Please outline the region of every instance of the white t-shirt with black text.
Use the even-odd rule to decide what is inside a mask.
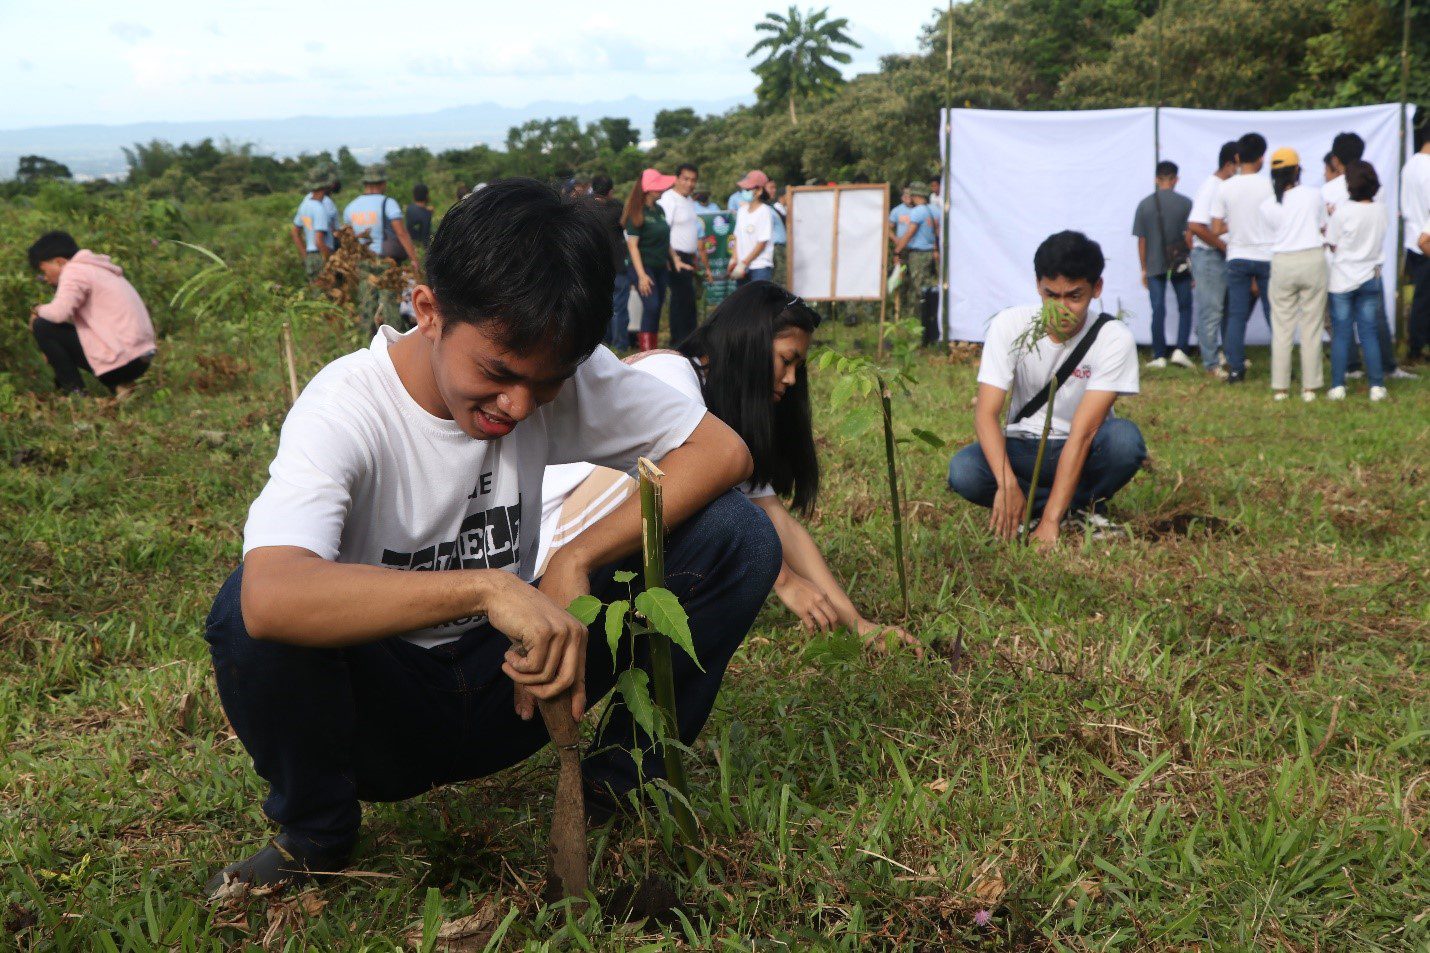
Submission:
[[[706,413],[701,404],[621,363],[611,352],[599,346],[554,398],[497,441],[469,438],[454,421],[434,417],[414,400],[399,378],[387,349],[402,336],[383,326],[369,348],[332,361],[307,385],[285,420],[267,484],[251,507],[244,533],[244,554],[266,546],[301,546],[328,560],[416,571],[467,568],[501,569],[530,580],[534,571],[544,471],[548,464],[587,460],[631,472],[640,456],[657,459],[684,443]],[[471,617],[403,634],[406,639],[426,648],[452,641],[483,619]]]
[[[1259,173],[1238,174],[1222,183],[1212,203],[1212,218],[1226,221],[1227,231],[1223,239],[1227,245],[1226,260],[1271,261],[1274,238],[1272,228],[1261,213],[1261,207],[1266,198],[1274,195],[1270,179]]]
[[[1331,216],[1327,232],[1327,241],[1332,247],[1328,286],[1330,293],[1342,293],[1355,290],[1377,275],[1384,261],[1384,242],[1389,219],[1385,206],[1378,202],[1345,201],[1337,206],[1335,214]]]
[[[1212,207],[1223,180],[1213,173],[1199,186],[1193,198],[1192,208],[1187,220],[1189,224],[1196,223],[1210,227],[1212,217]],[[1198,236],[1193,234],[1193,247],[1208,249],[1212,247]]]
[[[983,346],[977,381],[1009,392],[1007,411],[1009,419],[1046,387],[1067,358],[1093,326],[1097,316],[1090,312],[1082,329],[1068,341],[1059,343],[1044,335],[1030,350],[1021,343],[1042,309],[1039,305],[1006,308],[991,320]],[[1083,359],[1054,397],[1050,439],[1064,440],[1069,436],[1073,417],[1085,393],[1093,391],[1130,395],[1139,393],[1139,370],[1134,335],[1122,322],[1114,320],[1104,325]],[[1046,408],[1006,426],[1006,436],[1040,438]]]
[[[592,463],[568,463],[548,467],[543,485],[540,549],[543,554],[549,549],[557,533],[560,514],[566,499],[597,469]],[[704,401],[700,378],[689,359],[679,352],[657,352],[628,359],[630,366],[703,407]],[[610,513],[625,499],[627,493],[624,487],[617,487],[600,499],[582,517],[587,526]],[[776,495],[774,489],[769,484],[755,485],[748,482],[738,488],[750,500]]]
[[[1261,214],[1273,233],[1273,254],[1283,254],[1322,248],[1325,243],[1323,230],[1326,222],[1325,204],[1320,190],[1298,185],[1285,191],[1279,203],[1274,194],[1262,203]]]
[[[747,266],[751,269],[773,267],[774,253],[772,240],[774,214],[768,206],[762,202],[758,206],[742,205],[736,214],[735,231],[737,260],[743,262],[761,240],[766,244],[760,252]]]

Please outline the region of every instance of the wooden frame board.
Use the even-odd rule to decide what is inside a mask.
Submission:
[[[786,283],[790,290],[801,295],[805,300],[818,302],[841,301],[884,301],[884,285],[888,264],[887,222],[889,209],[889,189],[887,183],[839,184],[831,186],[800,186],[789,189],[789,210],[787,226],[788,257]],[[839,216],[844,194],[855,192],[873,192],[882,192],[881,207],[882,211],[877,234],[880,248],[878,269],[880,293],[871,295],[838,294],[839,272],[839,257],[842,247],[851,243],[839,235]],[[795,275],[800,246],[796,243],[800,231],[796,228],[798,202],[801,195],[808,196],[812,200],[827,197],[832,205],[831,223],[827,234],[816,238],[806,237],[806,249],[812,243],[822,253],[827,243],[830,258],[828,292],[823,294],[804,293],[796,286]]]

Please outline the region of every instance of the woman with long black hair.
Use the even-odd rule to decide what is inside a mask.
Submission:
[[[1287,399],[1290,385],[1292,340],[1299,330],[1301,351],[1301,380],[1303,401],[1314,401],[1323,383],[1321,336],[1327,307],[1328,271],[1324,249],[1325,209],[1319,190],[1301,186],[1299,156],[1294,150],[1283,146],[1273,153],[1271,165],[1273,196],[1262,202],[1261,214],[1275,236],[1268,292],[1272,331],[1271,354],[1271,384],[1275,401]]]
[[[806,360],[820,316],[798,297],[769,281],[753,281],[735,290],[702,325],[673,350],[645,352],[626,360],[698,402],[742,437],[754,458],[754,473],[740,490],[769,516],[781,540],[785,559],[774,591],[810,631],[827,631],[842,626],[858,633],[871,648],[882,649],[886,632],[895,635],[921,655],[921,643],[900,628],[872,623],[854,606],[795,513],[808,515],[818,495],[819,473],[811,419]],[[634,481],[625,474],[585,463],[548,467],[544,481],[539,566],[556,550],[615,509],[634,489]]]

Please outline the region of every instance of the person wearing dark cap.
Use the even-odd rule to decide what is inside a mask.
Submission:
[[[385,195],[387,174],[384,166],[376,164],[365,167],[363,175],[364,194],[357,197],[344,208],[344,222],[352,227],[357,237],[377,258],[361,261],[357,291],[357,302],[360,319],[365,330],[387,324],[397,328],[401,323],[397,292],[379,287],[377,282],[388,269],[388,259],[399,262],[416,258],[415,248],[403,222],[402,211],[395,199]]]
[[[297,210],[292,223],[291,234],[303,260],[304,269],[309,281],[315,279],[331,251],[330,240],[335,227],[324,203],[327,196],[328,181],[322,178],[313,178],[308,181],[305,187],[307,191]]]
[[[897,219],[894,246],[895,258],[905,265],[905,274],[899,288],[899,295],[905,316],[918,315],[923,326],[923,344],[927,346],[937,342],[939,336],[936,319],[936,298],[926,295],[926,290],[937,285],[937,269],[934,255],[938,246],[938,215],[928,203],[930,191],[926,183],[914,182],[905,189],[910,201]]]
[[[405,210],[406,224],[414,245],[420,245],[425,252],[430,243],[433,225],[433,208],[430,202],[430,192],[427,185],[419,183],[412,188],[413,200]]]

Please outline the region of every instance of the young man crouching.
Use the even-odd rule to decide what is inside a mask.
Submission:
[[[1043,335],[1034,331],[1043,308],[1036,305],[1004,309],[992,319],[983,345],[975,419],[978,442],[959,451],[950,462],[949,487],[969,501],[992,509],[989,526],[1001,538],[1014,538],[1022,523],[1046,411],[1046,393],[1053,378],[1058,377],[1049,437],[1034,499],[1034,516],[1040,518],[1031,536],[1038,545],[1054,545],[1065,516],[1099,530],[1111,527],[1104,514],[1107,502],[1144,464],[1148,453],[1137,425],[1112,413],[1118,395],[1139,393],[1138,364],[1134,336],[1122,323],[1109,316],[1089,316],[1090,304],[1101,295],[1104,258],[1099,246],[1079,232],[1065,231],[1047,238],[1035,252],[1034,269],[1042,302],[1058,306]],[[1007,404],[1009,413],[1006,428],[999,420]]]
[[[630,472],[641,455],[661,460],[665,472],[669,586],[686,606],[702,671],[680,652],[674,666],[681,739],[692,744],[712,708],[728,661],[740,644],[779,572],[780,546],[768,518],[734,490],[752,471],[750,454],[732,430],[691,401],[598,347],[609,319],[613,269],[605,226],[596,210],[533,180],[494,183],[455,206],[440,225],[426,262],[430,283],[413,290],[417,327],[404,334],[382,326],[368,348],[332,362],[309,383],[285,421],[267,485],[252,506],[245,529],[244,561],[218,593],[206,631],[223,708],[270,790],[263,809],[281,831],[269,845],[213,876],[210,892],[233,879],[264,887],[345,866],[358,839],[362,800],[401,801],[444,783],[489,775],[524,760],[549,741],[534,705],[570,690],[575,717],[612,688],[618,671],[603,635],[593,638],[565,609],[580,594],[625,598],[628,587],[611,581],[615,570],[639,568],[640,513],[634,497],[562,549],[533,583],[544,468],[582,460]],[[631,739],[645,748],[645,775],[659,772],[661,760],[618,704],[583,764],[589,798],[619,799],[638,784]]]

